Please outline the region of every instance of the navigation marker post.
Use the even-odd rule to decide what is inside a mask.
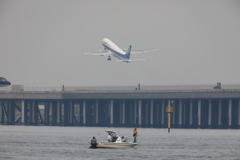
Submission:
[[[170,123],[171,117],[170,113],[173,112],[173,107],[169,106],[166,107],[166,111],[168,114],[168,133],[170,133]],[[175,101],[171,101],[171,104],[175,103],[173,102]]]

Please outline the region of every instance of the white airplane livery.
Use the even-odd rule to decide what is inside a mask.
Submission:
[[[146,59],[133,59],[135,60],[130,59],[130,55],[131,53],[134,54],[142,53],[151,51],[155,51],[159,49],[143,50],[131,50],[131,44],[127,50],[123,50],[121,49],[115,44],[110,40],[108,38],[104,38],[102,41],[102,45],[104,46],[104,50],[99,50],[99,52],[90,52],[88,53],[84,52],[84,54],[97,55],[104,56],[108,55],[108,59],[106,60],[111,60],[110,54],[111,56],[111,54],[119,59],[118,61],[122,62],[131,63],[133,61],[141,61]]]

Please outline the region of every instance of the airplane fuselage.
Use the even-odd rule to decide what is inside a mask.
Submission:
[[[104,50],[100,50],[97,52],[84,52],[84,54],[92,55],[103,56],[108,56],[107,61],[111,60],[111,56],[109,55],[112,55],[117,58],[119,59],[115,61],[122,62],[124,62],[129,63],[137,61],[142,61],[146,59],[132,59],[130,58],[131,54],[135,54],[144,53],[152,51],[156,51],[158,49],[138,50],[132,50],[132,46],[130,44],[128,48],[129,49],[122,49],[115,44],[110,40],[108,38],[104,38],[102,41],[102,44],[104,48]]]
[[[123,60],[125,62],[131,62],[130,58],[127,56],[126,52],[125,52],[121,49],[115,44],[110,40],[108,38],[104,38],[102,41],[102,44],[106,50],[110,51],[113,55],[114,56],[121,60]]]

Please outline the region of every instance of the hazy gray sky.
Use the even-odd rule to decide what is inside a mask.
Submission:
[[[139,83],[143,85],[186,84],[212,84],[217,82],[228,83],[240,83],[240,1],[200,0],[171,1],[167,0],[121,0],[117,1],[105,0],[98,1],[86,0],[38,0],[18,0],[12,1],[0,0],[0,76],[7,78],[14,84],[21,84],[27,86],[59,86],[64,85],[68,86],[111,85],[135,85]],[[116,58],[112,58],[112,61],[107,61],[107,57],[84,55],[83,52],[97,51],[103,48],[101,43],[103,38],[109,38],[122,49],[132,45],[132,49],[160,49],[156,52],[151,52],[143,54],[132,55],[132,58],[139,59],[145,58],[147,60],[128,64],[120,62],[115,62]]]

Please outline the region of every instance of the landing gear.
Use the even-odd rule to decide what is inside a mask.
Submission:
[[[111,60],[111,59],[110,55],[107,60]]]

